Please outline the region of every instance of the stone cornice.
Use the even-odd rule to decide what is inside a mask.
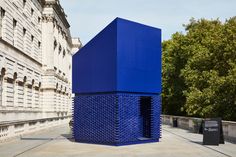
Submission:
[[[70,28],[70,25],[66,18],[67,16],[64,11],[60,4],[58,2],[57,5],[54,5],[55,12],[57,13],[59,17],[62,21],[64,24],[66,28]]]
[[[43,22],[47,22],[45,23],[49,22],[53,22],[54,20],[54,19],[53,15],[47,14],[43,14],[42,17]]]
[[[42,4],[44,8],[53,8],[56,13],[67,29],[68,28],[70,27],[69,23],[66,18],[67,16],[64,11],[59,2],[59,0],[49,0],[51,1],[47,0],[42,0]]]
[[[79,38],[72,38],[72,47],[74,48],[78,48],[79,49],[83,46],[82,43]]]

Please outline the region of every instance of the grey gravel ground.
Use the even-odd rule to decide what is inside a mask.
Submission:
[[[161,142],[157,143],[143,144],[117,147],[100,145],[85,144],[77,143],[73,142],[70,138],[70,133],[69,129],[67,125],[63,125],[46,131],[40,132],[30,135],[24,136],[20,139],[15,140],[10,142],[0,144],[0,157],[127,157],[158,157],[156,156],[165,157],[236,157],[236,144],[226,142],[226,144],[218,146],[202,146],[202,135],[190,133],[188,131],[168,126],[163,126],[162,133],[162,137]]]

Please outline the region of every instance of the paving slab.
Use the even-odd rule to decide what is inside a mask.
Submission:
[[[228,157],[236,157],[236,144],[225,142],[227,143],[217,146],[206,146],[202,145],[202,135],[198,134],[191,133],[185,130],[164,125],[162,127],[162,136],[161,141],[157,143],[153,143],[133,145],[116,147],[116,146],[97,145],[91,144],[76,143],[70,138],[71,136],[69,127],[66,125],[58,127],[42,132],[37,133],[30,135],[24,136],[20,139],[5,143],[0,144],[0,157],[155,157],[159,156],[164,157]]]

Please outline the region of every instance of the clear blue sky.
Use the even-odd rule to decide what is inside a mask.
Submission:
[[[183,24],[187,24],[190,18],[193,17],[197,19],[201,18],[214,19],[218,18],[222,21],[225,21],[225,19],[231,17],[236,16],[236,0],[60,0],[60,2],[68,16],[68,19],[71,25],[71,33],[73,37],[79,37],[84,45],[90,40],[115,18],[120,17],[155,27],[161,28],[163,33],[162,36],[164,41],[165,40],[169,39],[173,33],[177,32],[184,32]]]

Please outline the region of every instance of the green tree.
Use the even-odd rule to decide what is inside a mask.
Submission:
[[[163,42],[163,109],[164,113],[178,114],[185,113],[190,116],[211,117],[222,117],[227,120],[236,120],[236,42],[236,16],[223,23],[218,20],[209,20],[203,19],[197,20],[191,19],[189,24],[185,25],[186,34],[175,33],[170,40]],[[177,105],[177,101],[173,102],[172,101],[177,99],[180,103]],[[176,110],[173,105],[177,106]]]
[[[179,33],[176,33],[172,35],[172,39],[167,41],[163,41],[163,54],[162,58],[163,70],[162,69],[163,81],[162,85],[163,87],[163,92],[162,96],[163,104],[163,112],[164,114],[185,115],[185,112],[182,111],[181,108],[185,103],[185,95],[184,97],[183,92],[186,88],[184,81],[184,77],[180,76],[181,72],[181,68],[182,70],[184,68],[187,61],[185,55],[184,57],[185,46],[184,41],[185,43],[185,36]]]

